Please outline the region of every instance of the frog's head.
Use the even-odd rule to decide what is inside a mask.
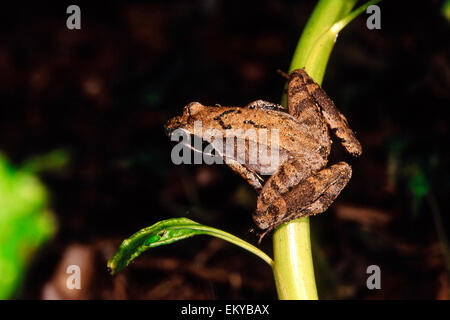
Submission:
[[[181,129],[186,131],[192,133],[194,129],[194,122],[201,119],[200,115],[201,111],[205,109],[205,106],[198,102],[192,102],[185,106],[182,115],[177,116],[172,118],[168,120],[165,126],[166,134],[170,137],[173,131],[177,129]]]

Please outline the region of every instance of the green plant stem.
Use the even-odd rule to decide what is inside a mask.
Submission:
[[[274,255],[274,265],[273,269],[276,286],[279,299],[284,300],[300,299],[305,300],[317,300],[318,298],[315,281],[314,270],[311,252],[309,219],[307,217],[294,220],[279,227],[275,232],[273,237]]]
[[[279,299],[284,300],[304,299],[311,300],[317,300],[318,296],[315,281],[310,239],[310,232],[309,217],[294,220],[282,225],[275,231],[273,236],[274,258],[273,270]],[[319,0],[302,33],[292,60],[289,72],[299,68],[304,68],[308,73],[318,84],[322,83],[329,57],[334,45],[338,32],[370,5],[381,1],[375,0],[369,2],[350,13],[357,0]],[[286,95],[282,95],[282,103],[285,107],[287,103]]]
[[[306,68],[309,74],[317,83],[321,83],[322,81],[330,54],[334,46],[334,41],[323,42],[316,52],[312,52],[319,38],[330,29],[333,24],[347,15],[356,4],[357,0],[320,0],[316,6],[307,23],[302,33],[294,54],[289,71],[290,72],[298,68]],[[309,61],[309,57],[314,58],[313,61]]]

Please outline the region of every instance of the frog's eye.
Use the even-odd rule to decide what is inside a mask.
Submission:
[[[187,111],[190,117],[191,116],[192,116],[199,112],[204,107],[201,103],[197,102],[191,102],[190,104],[185,107],[185,111]]]

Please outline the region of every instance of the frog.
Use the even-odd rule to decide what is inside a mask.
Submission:
[[[227,165],[249,183],[258,194],[256,206],[252,216],[261,238],[268,232],[287,222],[302,217],[316,215],[326,211],[347,184],[352,176],[352,167],[343,161],[328,166],[328,158],[332,147],[331,131],[347,152],[353,156],[358,157],[362,154],[362,146],[351,129],[345,116],[340,112],[321,86],[316,83],[303,68],[294,70],[288,75],[287,94],[287,108],[275,103],[259,100],[254,101],[244,106],[224,106],[220,105],[206,106],[198,102],[192,102],[185,106],[182,114],[168,120],[165,126],[169,137],[177,128],[193,136],[195,121],[201,121],[203,128],[216,130],[225,137],[231,131],[236,135],[236,129],[258,129],[265,128],[279,132],[278,144],[275,148],[279,155],[276,167],[272,169],[273,173],[264,179],[267,169],[264,165],[251,164],[247,161],[249,148],[245,148],[239,155],[236,151],[219,153]],[[248,137],[238,135],[236,140],[248,140]],[[202,135],[201,138],[211,142],[211,136]]]

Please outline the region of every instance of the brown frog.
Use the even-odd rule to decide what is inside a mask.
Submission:
[[[228,149],[220,154],[224,162],[240,175],[259,192],[256,209],[253,215],[253,219],[256,225],[264,234],[283,223],[296,218],[322,213],[328,208],[348,182],[352,173],[351,167],[343,161],[327,167],[327,159],[330,153],[331,141],[328,127],[332,129],[346,150],[355,157],[361,155],[362,147],[349,126],[345,117],[337,108],[321,87],[302,69],[296,69],[288,76],[288,106],[287,110],[279,105],[260,100],[255,101],[244,107],[216,106],[205,106],[197,102],[193,102],[186,106],[182,115],[169,120],[165,128],[170,136],[175,129],[181,129],[190,134],[194,134],[194,121],[201,121],[203,129],[214,129],[226,136],[232,130],[237,140],[247,141],[246,147],[238,153],[236,149]],[[261,176],[268,169],[263,164],[249,164],[249,142],[262,143],[245,136],[236,135],[235,129],[276,129],[279,133],[278,145],[273,146],[266,142],[278,152],[279,156],[276,170],[265,182]],[[211,136],[201,136],[205,140],[211,142]]]

